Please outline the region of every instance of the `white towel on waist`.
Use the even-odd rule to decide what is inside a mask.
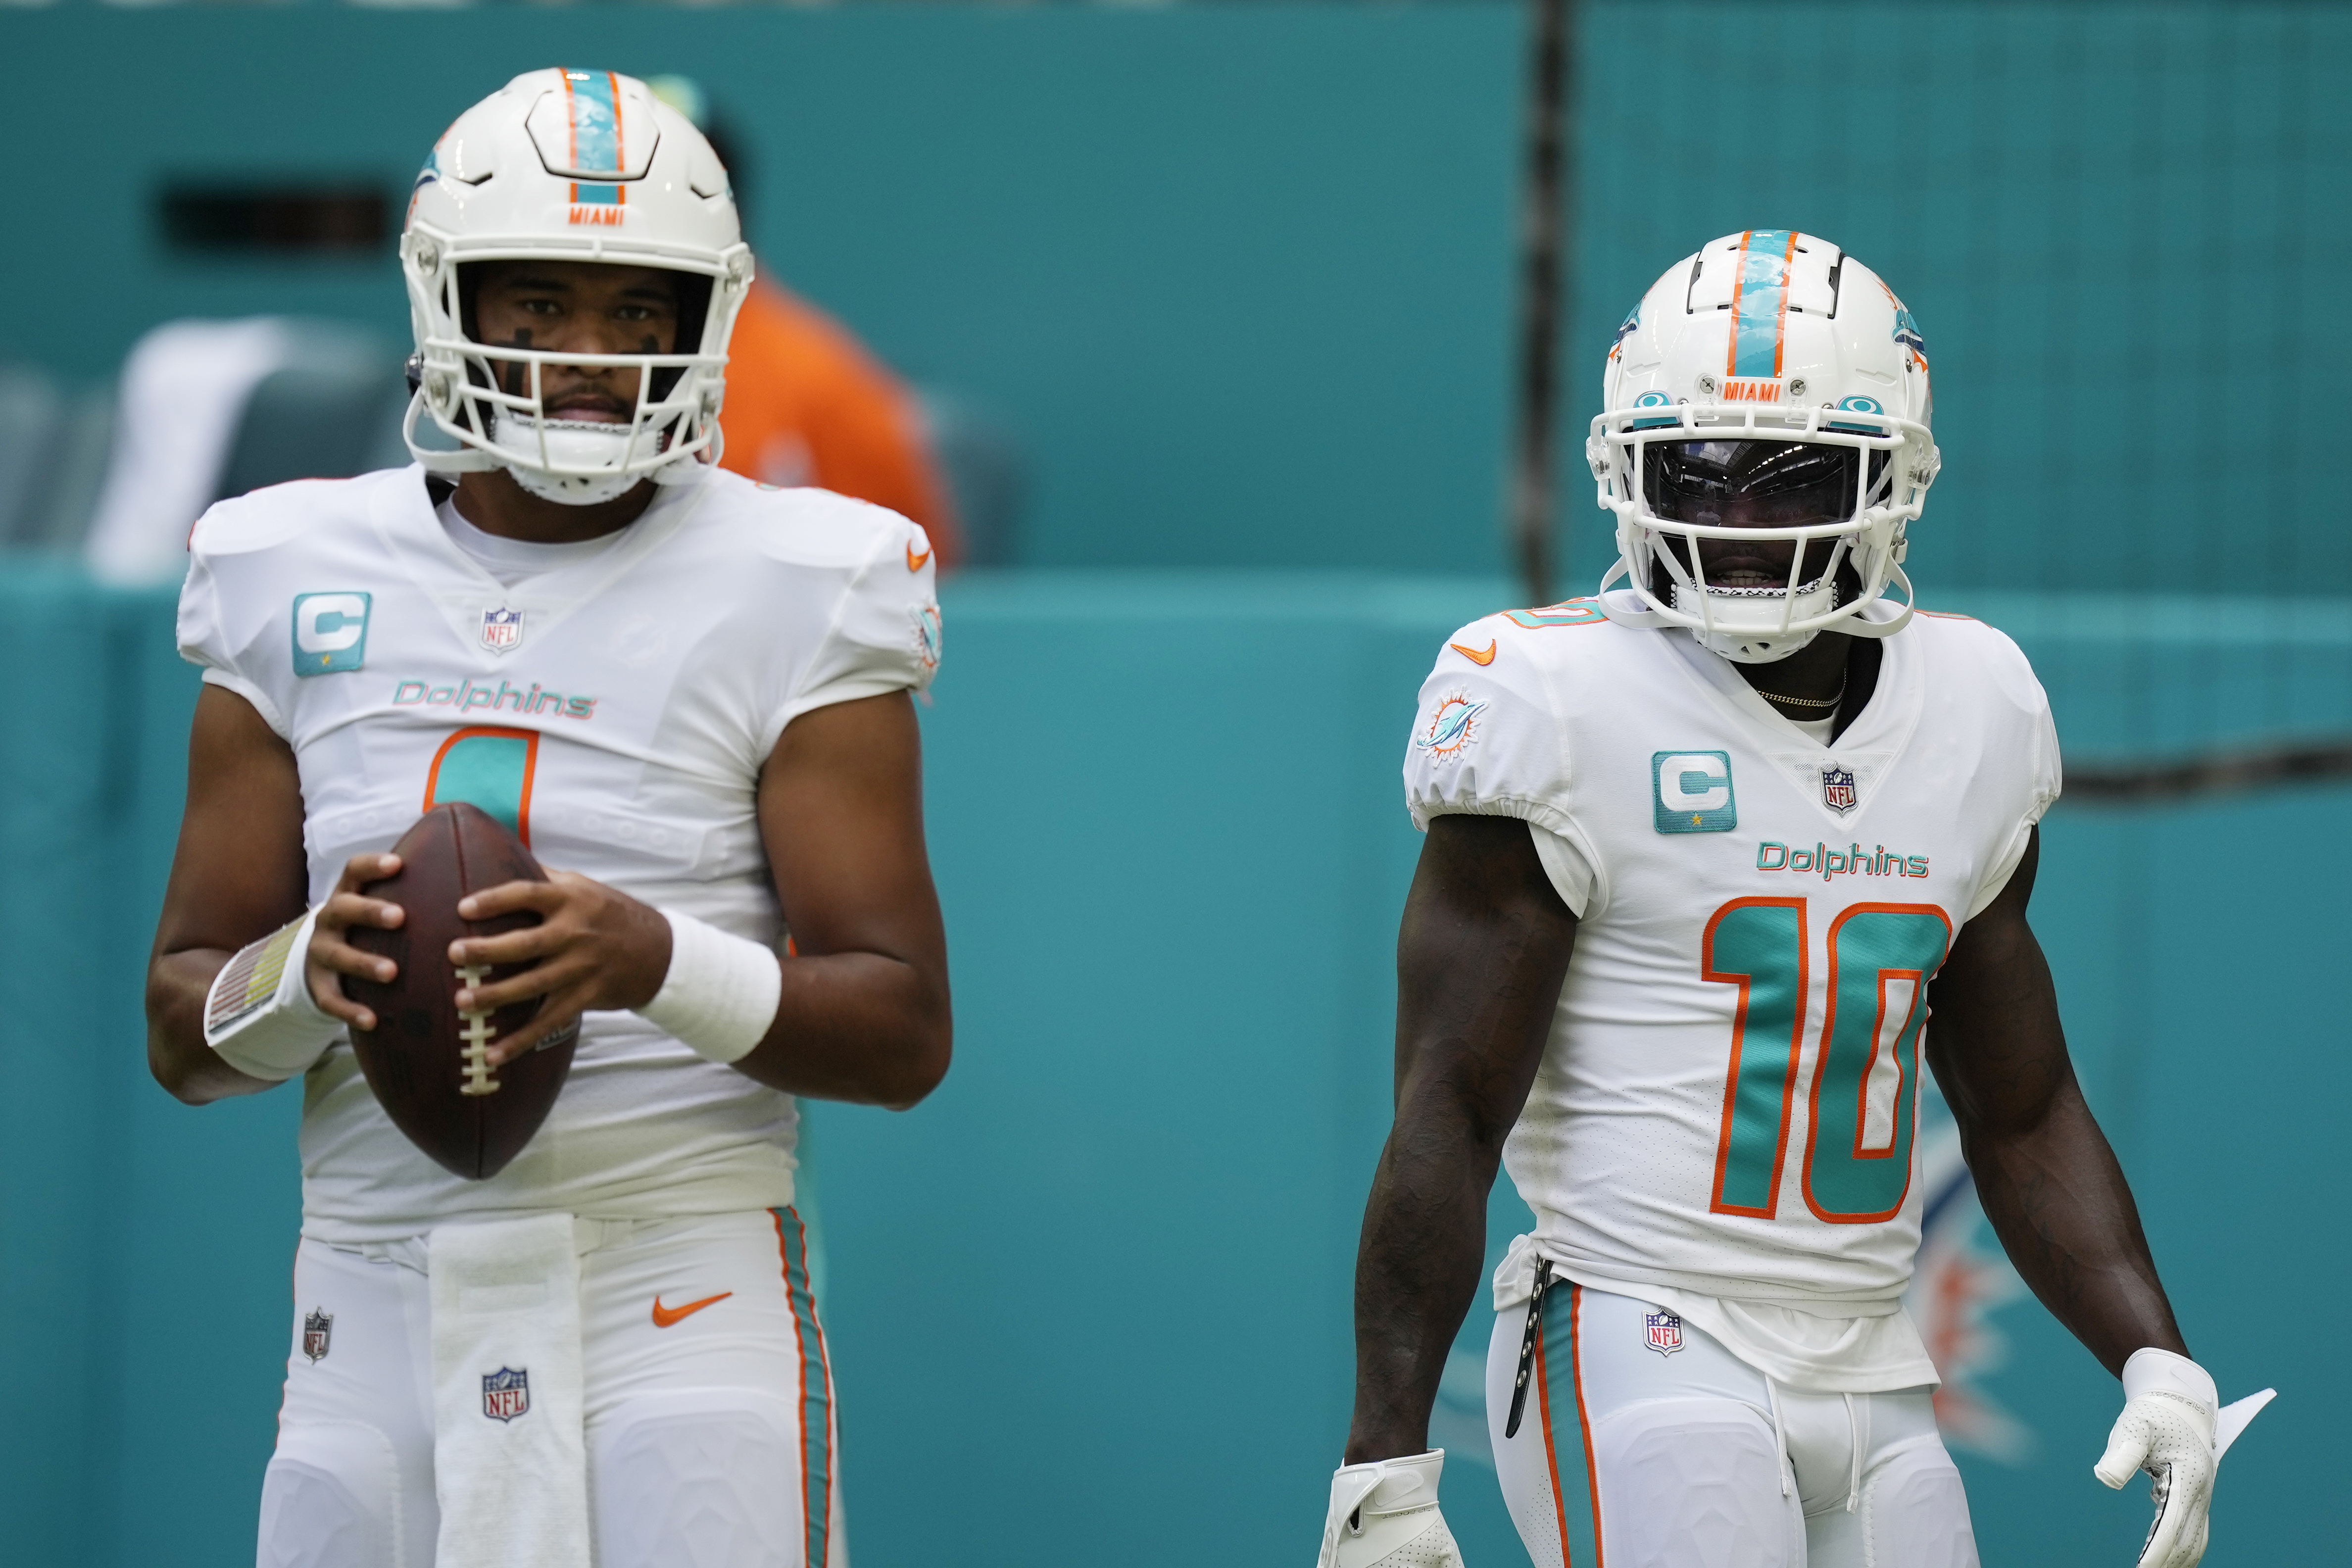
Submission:
[[[572,1216],[558,1213],[515,1220],[446,1226],[431,1231],[427,1246],[436,1415],[435,1470],[440,1513],[436,1568],[585,1568],[590,1557],[583,1431],[583,1384],[578,1263]]]

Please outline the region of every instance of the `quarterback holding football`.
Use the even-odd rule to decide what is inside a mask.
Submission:
[[[752,277],[725,171],[696,128],[627,76],[552,68],[520,76],[452,124],[419,174],[399,248],[415,331],[409,468],[277,487],[215,505],[195,526],[178,619],[182,653],[203,668],[185,814],[149,977],[150,1063],[165,1088],[196,1104],[302,1079],[302,1216],[281,1424],[261,1495],[260,1562],[321,1568],[840,1567],[834,1390],[793,1200],[796,1095],[908,1107],[946,1072],[951,1038],[944,937],[924,847],[914,707],[940,656],[929,540],[898,514],[821,491],[765,488],[716,466],[728,335]]]
[[[1459,1560],[1440,1512],[1427,1424],[1444,1362],[1478,1282],[1486,1196],[1500,1163],[1537,1218],[1496,1273],[1486,1395],[1496,1468],[1509,1511],[1534,1562],[1548,1568],[1972,1568],[1978,1559],[1961,1479],[1937,1433],[1930,1396],[1938,1373],[1899,1302],[1922,1235],[1916,1123],[1923,1067],[1937,1074],[1992,1227],[2034,1293],[2122,1384],[2123,1407],[2095,1474],[2111,1488],[2147,1469],[2157,1507],[2141,1568],[2191,1568],[2202,1555],[2217,1462],[2264,1395],[2225,1409],[2179,1334],[2126,1183],[2071,1071],[2049,971],[2027,920],[2042,816],[2060,793],[2060,756],[2044,692],[2014,644],[1981,623],[1915,610],[1901,563],[1937,468],[1926,345],[1910,313],[1874,272],[1818,236],[1759,229],[1713,241],[1661,277],[1616,334],[1587,452],[1621,554],[1594,597],[1487,617],[1453,635],[1425,684],[1403,771],[1411,813],[1427,836],[1401,927],[1394,1122],[1369,1199],[1356,1271],[1356,1408],[1322,1538],[1324,1568],[1440,1568]]]

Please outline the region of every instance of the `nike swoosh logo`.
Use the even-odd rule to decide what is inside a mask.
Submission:
[[[906,545],[906,560],[908,568],[910,573],[919,572],[924,563],[931,558],[932,551],[928,549],[919,555],[910,542]]]
[[[665,1329],[709,1306],[730,1298],[734,1293],[730,1290],[675,1308],[664,1308],[657,1294],[652,1308],[652,1321],[656,1329]]]
[[[1474,649],[1456,643],[1448,643],[1451,648],[1481,667],[1491,665],[1496,656],[1498,642],[1492,641],[1482,650]]]

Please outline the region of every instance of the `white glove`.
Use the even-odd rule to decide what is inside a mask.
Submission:
[[[2220,1409],[2216,1386],[2210,1374],[2189,1359],[2149,1346],[2133,1353],[2121,1374],[2126,1402],[2094,1472],[2109,1489],[2121,1489],[2137,1469],[2149,1473],[2156,1516],[2137,1562],[2138,1568],[2196,1568],[2205,1552],[2212,1487],[2221,1455],[2275,1392],[2270,1389]]]
[[[1317,1568],[1462,1568],[1461,1556],[1438,1507],[1438,1489],[1444,1450],[1433,1448],[1421,1455],[1341,1467],[1336,1473]]]

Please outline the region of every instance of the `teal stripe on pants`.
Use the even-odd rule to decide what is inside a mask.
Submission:
[[[805,1230],[797,1214],[790,1207],[772,1211],[777,1226],[788,1297],[801,1354],[803,1394],[801,1407],[806,1568],[826,1568],[830,1530],[830,1382],[821,1327],[818,1323],[808,1274]]]
[[[1538,1371],[1538,1394],[1547,1460],[1551,1474],[1562,1560],[1567,1568],[1603,1568],[1600,1519],[1580,1383],[1580,1324],[1583,1288],[1571,1283],[1553,1287],[1544,1298]]]

